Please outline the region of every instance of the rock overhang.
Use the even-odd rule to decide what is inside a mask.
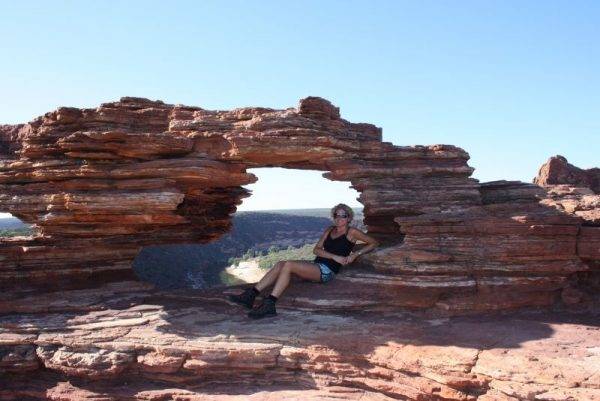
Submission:
[[[477,309],[478,305],[494,309],[493,298],[507,298],[498,307],[551,304],[574,271],[587,269],[576,252],[580,221],[538,202],[543,196],[538,186],[516,182],[480,183],[471,177],[468,152],[452,145],[398,146],[382,141],[381,129],[372,124],[352,123],[341,118],[339,109],[323,98],[311,97],[300,100],[298,107],[280,110],[256,107],[217,111],[138,98],[125,97],[94,109],[60,108],[25,124],[0,127],[4,159],[0,164],[0,208],[37,227],[35,238],[2,241],[3,277],[24,284],[44,284],[48,277],[59,277],[60,282],[83,282],[92,275],[102,282],[128,277],[134,256],[144,245],[214,241],[231,228],[231,216],[249,191],[242,187],[257,180],[247,169],[259,167],[277,167],[320,170],[326,179],[346,181],[361,194],[367,231],[384,245],[379,251],[365,257],[362,266],[386,277],[374,279],[381,285],[430,291],[421,304]],[[469,282],[467,298],[448,303],[466,288]],[[478,296],[490,300],[478,304]]]

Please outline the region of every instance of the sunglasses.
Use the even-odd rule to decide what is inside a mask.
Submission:
[[[336,214],[335,213],[334,218],[348,218],[349,216],[345,214]]]

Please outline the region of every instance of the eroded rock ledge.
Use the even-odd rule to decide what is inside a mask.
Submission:
[[[553,304],[566,289],[576,285],[599,259],[596,250],[588,244],[598,240],[599,230],[577,213],[572,214],[543,202],[545,191],[539,185],[502,181],[479,184],[471,175],[467,152],[451,145],[397,146],[381,140],[381,130],[374,125],[348,122],[340,117],[340,110],[324,99],[313,97],[302,99],[297,107],[281,110],[253,107],[220,112],[129,97],[92,109],[60,108],[24,125],[0,126],[0,143],[4,158],[0,164],[0,209],[36,226],[36,236],[0,240],[0,277],[6,300],[37,292],[86,287],[132,278],[131,263],[143,245],[213,241],[230,228],[231,216],[243,197],[250,195],[242,186],[256,180],[247,168],[272,166],[322,170],[326,179],[347,181],[360,192],[367,230],[384,245],[361,260],[362,273],[345,276],[350,293],[364,287],[372,292],[372,302],[400,307],[431,308],[457,313]],[[391,303],[385,298],[390,291],[395,295]]]
[[[578,272],[572,281],[576,281],[581,289],[594,294],[600,293],[600,169],[596,168],[584,170],[572,165],[562,156],[556,156],[551,158],[543,165],[534,181],[543,187],[547,192],[546,198],[542,200],[541,204],[551,207],[564,213],[576,216],[583,221],[579,231],[577,245],[577,253],[588,266],[589,270]],[[578,301],[587,296],[577,289],[563,290],[563,298],[573,301]]]
[[[7,400],[333,400],[337,399],[374,400],[600,400],[600,322],[596,300],[584,291],[594,287],[600,260],[596,173],[553,174],[554,166],[573,168],[564,159],[549,163],[544,176],[560,178],[536,180],[539,185],[504,181],[480,183],[472,179],[466,151],[449,145],[402,147],[381,141],[380,128],[343,121],[337,108],[321,98],[302,99],[298,107],[284,110],[257,108],[214,111],[135,98],[126,98],[91,109],[60,108],[27,124],[0,127],[1,181],[0,209],[36,226],[36,236],[0,240],[0,399]],[[279,303],[280,316],[266,321],[250,322],[239,307],[225,302],[227,289],[161,293],[142,283],[129,281],[132,261],[143,245],[211,241],[227,231],[235,208],[248,193],[241,186],[257,179],[246,169],[261,166],[318,169],[329,179],[347,181],[361,193],[367,230],[384,245],[325,285],[296,282]],[[506,315],[486,315],[481,312],[554,305],[555,313],[528,310]]]
[[[4,313],[0,318],[0,399],[5,400],[200,400],[331,400],[335,399],[449,401],[600,400],[600,320],[597,311],[581,314],[563,311],[559,314],[524,312],[511,315],[443,318],[419,314],[395,312],[381,313],[367,307],[344,312],[332,309],[307,308],[301,296],[317,300],[334,282],[326,284],[297,283],[280,303],[278,316],[262,321],[248,320],[242,307],[226,303],[223,290],[158,293],[136,283],[111,284],[96,290],[83,290],[38,296],[18,305],[20,313]]]

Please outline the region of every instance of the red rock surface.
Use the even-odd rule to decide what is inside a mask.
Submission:
[[[534,183],[545,187],[559,185],[564,185],[572,187],[585,187],[591,189],[595,194],[600,194],[600,168],[593,168],[585,170],[569,164],[565,157],[559,155],[550,158],[540,169],[537,176],[534,179]]]
[[[554,208],[562,213],[572,215],[583,220],[577,236],[577,254],[590,269],[578,274],[570,280],[576,282],[578,286],[593,294],[597,294],[600,289],[600,169],[596,168],[585,170],[580,169],[572,165],[563,156],[556,156],[551,158],[541,167],[538,175],[534,181],[543,186],[547,192],[546,198],[542,200],[541,204]],[[580,293],[573,296],[585,299],[585,295]]]
[[[0,277],[10,299],[35,291],[83,287],[132,278],[130,264],[143,245],[185,242],[210,242],[229,230],[233,211],[249,193],[241,186],[257,180],[247,168],[271,166],[322,170],[325,178],[350,182],[359,192],[368,232],[379,239],[384,246],[360,261],[366,273],[347,275],[348,287],[387,287],[397,294],[392,305],[424,308],[435,307],[454,312],[552,304],[574,274],[589,269],[578,253],[596,258],[597,250],[586,241],[577,241],[581,220],[538,200],[545,196],[538,186],[514,182],[479,183],[472,178],[466,151],[449,145],[403,147],[381,141],[381,130],[374,125],[351,123],[341,118],[339,109],[324,99],[313,97],[301,100],[297,109],[242,108],[229,111],[213,111],[131,97],[93,109],[60,108],[27,124],[0,127],[4,158],[0,165],[0,208],[35,226],[35,237],[0,240]],[[580,176],[593,183],[594,172],[561,175],[548,168],[547,177]],[[585,213],[598,211],[597,204],[592,201]],[[375,294],[373,302],[387,302],[381,294]]]
[[[9,255],[0,266],[0,277],[15,281],[20,286],[47,284],[49,277],[60,277],[55,284],[86,285],[92,278],[102,281],[118,280],[130,274],[130,263],[143,245],[185,242],[209,242],[231,229],[231,215],[243,198],[250,194],[241,186],[257,179],[245,170],[251,167],[272,166],[323,170],[328,179],[350,181],[361,193],[365,218],[370,232],[384,242],[396,242],[401,238],[393,218],[399,215],[414,215],[449,205],[478,203],[479,199],[476,182],[468,177],[473,170],[466,163],[469,154],[458,148],[447,145],[400,147],[381,141],[381,130],[373,125],[351,123],[341,119],[337,108],[321,98],[304,98],[297,109],[277,110],[262,108],[246,108],[229,111],[212,111],[137,98],[123,98],[118,102],[104,104],[96,109],[61,108],[24,125],[0,127],[5,154],[0,166],[0,209],[36,226],[36,238],[2,242],[3,254]],[[403,191],[390,190],[400,184]]]
[[[220,400],[331,400],[335,399],[376,400],[596,400],[600,399],[600,316],[596,312],[581,314],[563,311],[560,315],[527,311],[511,315],[445,318],[402,312],[379,313],[367,308],[343,313],[315,307],[311,310],[297,308],[299,293],[314,299],[338,281],[325,284],[296,283],[297,292],[283,298],[279,304],[279,316],[261,321],[247,320],[243,308],[226,302],[222,289],[159,293],[132,282],[113,284],[94,290],[71,291],[34,297],[5,309],[0,317],[0,399],[5,400]]]
[[[337,107],[320,98],[301,99],[298,108],[279,110],[253,107],[219,112],[131,97],[93,109],[60,108],[27,124],[0,127],[0,209],[36,226],[35,236],[0,239],[0,399],[15,400],[210,400],[337,399],[384,400],[599,400],[599,308],[587,291],[594,286],[600,260],[595,171],[554,174],[554,165],[570,168],[567,162],[550,163],[538,185],[501,181],[480,184],[472,178],[466,151],[449,145],[402,147],[382,141],[379,127],[342,120]],[[325,178],[349,182],[359,191],[368,231],[383,244],[324,286],[297,282],[279,302],[281,315],[272,321],[252,322],[238,308],[227,303],[222,289],[199,292],[159,293],[132,279],[131,263],[143,245],[212,241],[230,229],[232,212],[249,193],[241,186],[256,180],[246,169],[271,166],[322,170]],[[561,313],[520,312],[505,316],[447,316],[553,305]],[[552,177],[570,177],[568,184]]]
[[[600,168],[595,168],[584,170],[568,163],[567,159],[562,156],[553,156],[540,169],[538,175],[533,181],[547,190],[547,199],[544,199],[543,204],[553,207],[563,212],[580,217],[585,221],[584,226],[600,226]]]

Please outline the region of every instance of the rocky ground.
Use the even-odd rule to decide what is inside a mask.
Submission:
[[[248,319],[244,308],[227,302],[226,294],[239,290],[234,288],[199,291],[157,292],[145,284],[125,282],[100,288],[39,295],[22,301],[2,302],[0,314],[0,400],[280,400],[479,400],[600,400],[600,308],[592,308],[554,312],[529,310],[501,315],[446,317],[429,314],[368,309],[346,305],[334,306],[318,300],[320,294],[343,281],[335,281],[324,285],[297,281],[279,304],[278,316],[258,321]]]

